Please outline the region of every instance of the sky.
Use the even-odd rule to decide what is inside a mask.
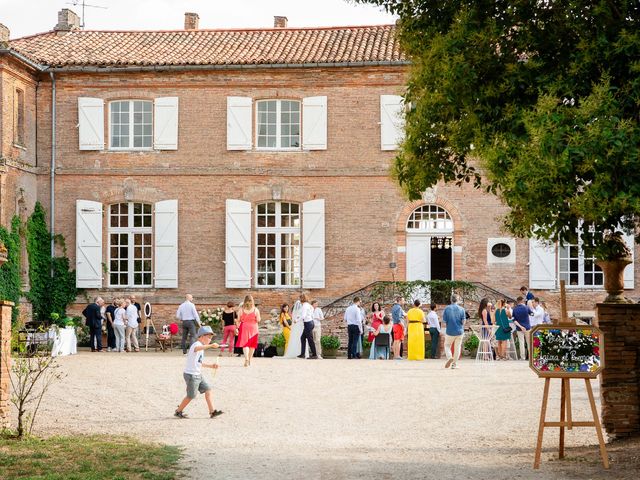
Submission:
[[[85,0],[87,4],[102,6],[108,9],[85,7],[85,28],[96,30],[171,30],[184,28],[184,12],[194,12],[200,15],[200,28],[273,28],[273,15],[288,16],[288,27],[365,25],[394,23],[395,18],[374,6],[354,4],[346,0]],[[51,30],[57,22],[57,12],[63,8],[69,8],[81,15],[81,0],[0,0],[0,22],[11,30],[11,39]]]

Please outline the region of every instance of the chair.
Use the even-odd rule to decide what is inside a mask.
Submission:
[[[156,333],[155,339],[156,339],[155,351],[162,350],[163,352],[168,350],[173,351],[173,337],[170,326],[165,324],[162,328],[162,333]]]
[[[389,358],[391,341],[391,333],[384,333],[380,332],[375,338],[375,344],[374,342],[375,348],[385,347],[387,353],[386,357]]]

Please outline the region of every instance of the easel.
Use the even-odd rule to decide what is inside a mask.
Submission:
[[[534,469],[539,469],[540,465],[543,434],[546,427],[560,427],[559,442],[559,458],[563,459],[565,455],[564,446],[565,428],[571,431],[573,427],[595,427],[598,438],[601,458],[605,469],[609,469],[609,463],[600,421],[596,406],[591,384],[588,377],[584,379],[592,413],[593,421],[573,421],[571,406],[570,374],[564,374],[560,373],[553,377],[546,377],[542,402],[534,464]],[[561,397],[560,422],[555,422],[546,421],[546,414],[551,378],[560,378],[562,382],[561,387]],[[576,326],[575,322],[568,319],[566,303],[565,281],[561,280],[560,290],[561,294],[561,315],[560,326]],[[531,348],[530,357],[533,353],[533,348]]]
[[[152,310],[150,302],[146,302],[144,306],[145,320],[145,352],[148,351],[149,335],[149,326],[153,327],[154,334],[158,335],[155,326],[151,317],[152,315]]]

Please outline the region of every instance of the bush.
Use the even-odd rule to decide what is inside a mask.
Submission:
[[[340,339],[336,336],[322,336],[320,340],[321,347],[324,349],[329,350],[335,350],[339,349],[341,345],[340,343]]]
[[[276,334],[271,341],[271,346],[273,346],[277,348],[280,347],[284,347],[285,345],[285,338],[283,334],[281,333]]]
[[[464,343],[463,348],[468,351],[472,351],[477,349],[479,345],[479,341],[478,337],[474,334],[471,334]]]

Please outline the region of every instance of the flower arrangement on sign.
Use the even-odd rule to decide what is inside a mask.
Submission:
[[[205,309],[199,312],[200,318],[200,322],[202,325],[206,325],[210,326],[213,330],[219,330],[222,324],[222,315],[224,310],[221,306],[213,309]]]
[[[533,335],[533,351],[532,366],[543,372],[587,373],[597,371],[601,365],[600,350],[600,336],[589,329],[574,328],[576,329],[545,329],[535,331]]]

